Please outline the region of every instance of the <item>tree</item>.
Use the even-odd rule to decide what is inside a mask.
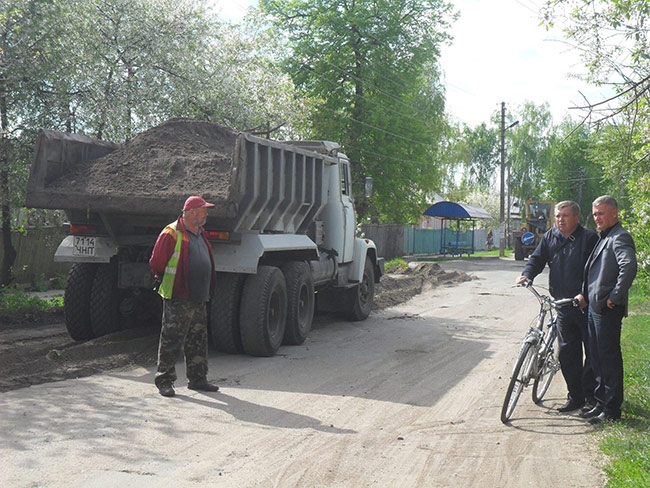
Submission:
[[[20,193],[15,191],[15,179],[24,170],[20,163],[21,157],[24,153],[24,146],[21,141],[26,129],[24,125],[27,121],[26,113],[36,100],[40,87],[40,82],[44,75],[43,65],[49,62],[51,54],[50,46],[51,40],[57,38],[64,27],[55,21],[61,12],[61,4],[44,0],[0,1],[0,199],[4,253],[0,271],[0,286],[6,286],[13,280],[11,271],[16,255],[11,236],[12,209],[21,203]]]
[[[538,106],[531,102],[525,102],[524,106],[512,115],[521,123],[507,132],[511,145],[507,153],[510,172],[511,194],[523,201],[531,198],[538,200],[549,197],[549,186],[545,176],[545,171],[549,164],[551,155],[549,143],[552,135],[552,118],[547,104]]]
[[[650,213],[650,204],[647,196],[650,147],[650,31],[647,20],[650,13],[650,3],[645,0],[549,0],[545,3],[544,18],[549,25],[559,19],[566,25],[565,36],[571,44],[581,50],[585,64],[589,69],[586,79],[594,83],[612,87],[616,94],[609,99],[600,101],[584,100],[584,122],[590,122],[599,127],[606,125],[592,151],[594,158],[599,159],[614,181],[619,183],[618,194],[625,210],[624,215],[636,242],[640,266],[639,281],[650,290],[650,247],[647,218]]]
[[[595,141],[587,126],[582,126],[576,131],[574,127],[575,123],[572,119],[565,119],[556,129],[550,140],[550,147],[551,153],[550,160],[545,172],[549,187],[549,197],[555,201],[570,200],[576,201],[581,206],[581,220],[583,224],[593,226],[591,215],[591,203],[594,199],[608,190],[611,186],[610,179],[604,174],[602,164],[593,159],[591,150]]]
[[[438,187],[441,178],[436,168],[445,126],[444,115],[444,93],[437,66],[440,45],[449,39],[445,31],[451,7],[445,0],[261,0],[260,7],[270,18],[277,30],[286,36],[289,52],[284,61],[285,68],[304,95],[315,102],[312,113],[313,134],[314,138],[334,140],[342,144],[355,169],[353,181],[358,189],[364,176],[374,176],[377,195],[369,201],[358,202],[359,213],[376,221],[408,222],[414,220],[426,203],[426,194]]]
[[[271,63],[261,59],[274,48],[269,39],[235,27],[226,27],[208,15],[202,0],[0,0],[0,189],[2,193],[2,229],[5,252],[2,267],[1,284],[9,284],[15,253],[11,241],[11,232],[23,200],[31,153],[37,129],[43,127],[82,133],[119,142],[129,140],[134,134],[171,117],[195,117],[242,130],[269,126],[280,127],[287,136],[297,133],[305,120],[306,106],[298,101],[290,79]]]

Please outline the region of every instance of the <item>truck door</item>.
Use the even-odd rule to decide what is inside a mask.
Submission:
[[[353,260],[354,242],[356,231],[356,217],[351,194],[351,189],[350,166],[348,161],[342,161],[340,167],[341,175],[341,193],[344,212],[344,236],[343,257],[342,262],[349,262]]]

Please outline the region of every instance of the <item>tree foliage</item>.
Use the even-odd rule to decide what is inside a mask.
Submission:
[[[650,213],[650,203],[648,199],[648,176],[650,164],[650,28],[647,21],[650,13],[650,2],[643,0],[548,0],[545,4],[544,15],[545,21],[550,24],[559,21],[565,25],[565,32],[568,42],[581,50],[585,64],[589,69],[588,80],[597,84],[611,86],[616,94],[608,100],[598,101],[585,100],[585,121],[596,122],[600,125],[606,124],[591,149],[592,158],[599,162],[609,178],[617,184],[613,192],[620,197],[626,221],[635,238],[640,264],[640,281],[650,290],[650,225],[647,220]]]
[[[445,31],[451,10],[450,5],[443,0],[260,0],[261,10],[269,15],[276,29],[285,36],[290,50],[284,61],[285,68],[305,96],[314,101],[312,113],[313,137],[341,142],[355,169],[354,182],[357,189],[365,176],[374,176],[376,195],[369,201],[360,201],[357,207],[360,213],[377,221],[406,222],[413,221],[426,203],[426,195],[438,186],[441,179],[437,163],[442,150],[441,143],[445,129],[444,110],[444,92],[437,65],[440,45],[449,39]]]

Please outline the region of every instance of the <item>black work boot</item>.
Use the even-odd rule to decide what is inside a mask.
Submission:
[[[170,383],[165,383],[158,385],[159,392],[161,396],[168,397],[174,397],[175,395],[175,391],[172,384]]]

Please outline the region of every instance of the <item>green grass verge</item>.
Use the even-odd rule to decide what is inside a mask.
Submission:
[[[456,256],[441,256],[422,258],[418,258],[417,261],[430,262],[436,262],[454,260],[462,259],[465,260],[469,260],[486,257],[499,257],[499,249],[495,249],[491,251],[484,251],[476,252],[469,256],[465,255],[460,257]],[[512,250],[508,249],[505,249],[505,257],[510,257],[512,254]],[[412,256],[409,258],[413,258]]]
[[[0,319],[13,320],[24,320],[30,318],[35,312],[42,311],[46,311],[59,308],[63,306],[63,297],[58,297],[47,300],[44,300],[21,291],[9,289],[4,289],[0,291]]]
[[[630,307],[631,315],[624,320],[621,337],[621,345],[623,353],[625,376],[624,380],[625,398],[623,406],[623,416],[620,422],[608,424],[603,429],[600,444],[602,451],[609,456],[609,462],[605,469],[609,479],[607,486],[614,488],[650,487],[650,334],[647,327],[650,322],[650,300],[646,297],[641,296],[638,289],[632,289]]]
[[[399,257],[388,261],[385,263],[384,268],[385,272],[390,272],[398,268],[402,268],[404,269],[408,268],[408,264],[403,258]]]

